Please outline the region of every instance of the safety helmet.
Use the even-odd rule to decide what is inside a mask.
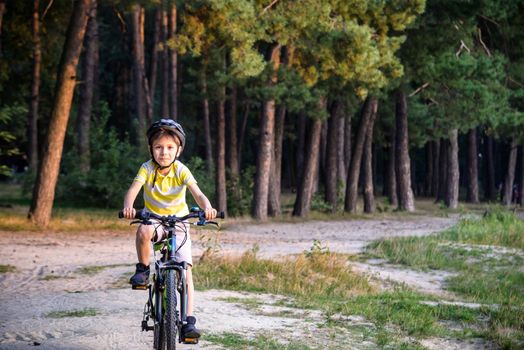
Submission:
[[[153,122],[147,131],[148,144],[151,148],[152,144],[152,138],[158,131],[162,129],[171,131],[175,133],[175,135],[179,138],[181,150],[184,149],[186,137],[185,132],[181,125],[177,122],[171,119],[160,119],[160,120]]]

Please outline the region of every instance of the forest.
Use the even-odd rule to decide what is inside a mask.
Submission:
[[[189,167],[215,207],[233,216],[250,215],[258,221],[287,214],[281,202],[284,194],[294,198],[290,216],[306,217],[313,208],[330,213],[372,213],[377,210],[416,211],[417,198],[430,198],[446,207],[456,210],[460,201],[477,203],[481,201],[523,206],[524,173],[524,0],[504,1],[476,0],[200,0],[196,1],[64,0],[0,1],[0,181],[19,183],[32,198],[28,216],[36,225],[47,226],[55,203],[120,209],[126,191],[141,164],[149,158],[145,133],[151,122],[165,117],[180,121],[187,133],[187,144],[180,160]]]

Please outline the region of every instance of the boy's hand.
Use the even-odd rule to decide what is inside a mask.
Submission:
[[[136,215],[136,210],[133,208],[123,208],[122,212],[124,216],[124,218],[129,219],[134,219]]]
[[[206,208],[204,209],[205,215],[206,220],[210,220],[216,218],[217,214],[217,210],[213,208]]]

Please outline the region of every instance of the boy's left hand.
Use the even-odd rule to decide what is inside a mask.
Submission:
[[[217,210],[213,208],[206,208],[204,209],[205,215],[206,220],[210,220],[216,218],[217,214]]]

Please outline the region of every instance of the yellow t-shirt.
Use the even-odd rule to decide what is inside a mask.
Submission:
[[[189,213],[188,207],[186,201],[186,189],[188,185],[197,183],[189,169],[179,161],[175,161],[171,166],[168,175],[163,175],[156,171],[158,166],[151,160],[142,164],[134,180],[143,184],[143,193],[145,208],[149,211],[158,215],[171,215],[182,216]],[[156,172],[156,180],[153,188],[153,182]]]

